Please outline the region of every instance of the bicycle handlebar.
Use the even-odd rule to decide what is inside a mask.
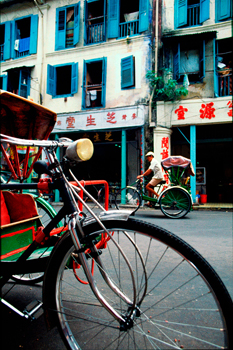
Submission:
[[[17,138],[2,134],[0,134],[0,141],[3,142],[8,142],[9,144],[13,144],[25,146],[40,147],[66,147],[70,145],[71,143],[71,141],[66,141],[68,140],[62,141],[57,141],[49,140],[51,141],[45,140],[33,140],[21,139]]]

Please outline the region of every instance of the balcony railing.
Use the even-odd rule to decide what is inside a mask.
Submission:
[[[224,75],[222,75],[218,74],[218,86],[219,96],[228,96],[232,95],[232,73]]]
[[[3,61],[4,57],[4,44],[1,44],[0,47],[0,61]]]
[[[15,58],[17,58],[29,55],[30,39],[30,37],[26,38],[15,40]]]
[[[105,40],[104,25],[104,23],[99,23],[97,24],[92,24],[87,26],[87,44],[97,43],[102,42]]]
[[[119,35],[121,38],[129,36],[131,36],[139,34],[139,20],[136,20],[132,21],[120,23],[120,35]]]
[[[188,20],[187,26],[193,26],[200,25],[199,16],[200,18],[200,6],[199,4],[195,4],[193,5],[189,5],[188,7],[187,22]]]

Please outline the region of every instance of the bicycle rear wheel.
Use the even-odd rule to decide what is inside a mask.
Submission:
[[[176,219],[184,217],[191,209],[191,199],[189,194],[181,188],[175,187],[171,187],[163,192],[159,202],[161,210],[165,216],[169,217],[170,218]]]
[[[43,198],[39,197],[35,197],[35,201],[37,206],[38,215],[40,216],[40,220],[43,226],[45,227],[51,220],[56,214],[56,212],[51,205],[46,202]],[[28,285],[34,284],[43,281],[44,276],[44,272],[36,272],[38,273],[33,273],[17,275],[13,275],[11,278],[15,281],[21,284]],[[41,253],[37,254],[37,258],[40,258],[40,256],[44,256],[46,252],[47,255],[49,253],[44,251],[46,250],[42,248]],[[57,227],[61,227],[62,225],[60,222],[57,226]],[[50,250],[48,251],[51,251],[51,247]]]
[[[78,254],[75,250],[70,235],[63,236],[52,256],[50,263],[46,272],[43,295],[45,312],[48,320],[55,322],[68,349],[89,349],[93,350],[108,349],[185,349],[216,349],[221,348],[230,349],[232,345],[232,314],[233,310],[232,301],[225,287],[216,273],[200,254],[178,237],[161,228],[129,217],[128,221],[109,221],[104,223],[124,250],[133,268],[136,285],[137,305],[132,316],[132,323],[124,329],[98,301],[92,292],[88,284],[80,283],[77,279],[71,266],[71,262],[78,259]],[[128,270],[111,241],[108,241],[106,249],[102,249],[101,259],[104,263],[108,275],[121,289],[128,298],[132,298],[132,285],[130,281]],[[95,260],[94,278],[101,292],[118,312],[124,317],[129,311],[130,307],[108,288],[100,273],[94,257],[89,257],[90,263]],[[96,224],[91,224],[84,228],[86,234],[99,234],[104,231]],[[77,274],[84,280],[82,266]],[[134,243],[125,235],[126,231]]]
[[[141,204],[141,198],[140,194],[136,188],[127,186],[129,187],[121,189],[116,193],[115,200],[115,204],[117,209],[122,209],[127,208],[132,209],[132,214],[134,214],[139,208]]]

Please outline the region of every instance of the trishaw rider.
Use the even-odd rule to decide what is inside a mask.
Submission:
[[[153,197],[154,194],[158,199],[159,195],[154,189],[157,185],[158,184],[163,180],[163,176],[162,171],[160,164],[154,157],[154,153],[151,151],[149,151],[146,155],[148,162],[150,162],[150,166],[149,167],[145,172],[144,174],[140,175],[137,176],[137,179],[139,179],[145,176],[151,175],[152,171],[154,175],[153,176],[151,180],[146,186],[146,188],[148,192],[149,197]],[[148,203],[144,205],[151,206],[151,204],[149,201]]]

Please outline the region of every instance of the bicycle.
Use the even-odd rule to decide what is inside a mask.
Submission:
[[[171,156],[161,162],[162,166],[166,173],[169,180],[169,185],[163,179],[156,187],[156,191],[159,195],[159,197],[150,197],[144,193],[142,181],[139,179],[132,184],[118,191],[115,195],[113,193],[112,197],[115,204],[118,209],[129,206],[133,207],[133,213],[136,213],[144,201],[150,202],[150,208],[160,208],[164,215],[173,219],[178,219],[183,217],[189,213],[192,208],[192,199],[190,194],[189,181],[189,175],[194,175],[191,162],[189,159],[179,156]]]
[[[57,326],[67,349],[116,349],[191,348],[195,349],[212,348],[231,348],[233,343],[232,334],[232,318],[233,304],[228,292],[217,274],[201,255],[179,237],[157,226],[133,218],[130,211],[113,210],[108,212],[91,196],[74,175],[70,168],[79,161],[89,160],[93,152],[93,146],[90,140],[84,139],[73,142],[38,140],[34,136],[31,140],[9,136],[1,133],[1,139],[15,145],[20,145],[43,147],[47,155],[49,165],[42,161],[35,162],[34,167],[38,174],[48,174],[53,181],[35,184],[26,183],[0,185],[2,190],[19,190],[36,188],[42,190],[59,189],[64,205],[45,227],[41,226],[37,215],[30,218],[36,226],[32,242],[20,252],[15,260],[1,261],[1,286],[5,285],[12,275],[27,272],[45,272],[43,284],[43,307],[48,329]],[[1,297],[1,302],[24,318],[33,319],[42,303],[37,303],[32,309],[28,308],[22,312]],[[97,216],[79,195],[80,189],[102,210]],[[32,104],[33,108],[43,108],[11,94],[4,97],[11,101],[11,108],[16,98],[17,106],[23,103],[28,107]],[[32,257],[36,250],[53,246],[52,253],[48,256]],[[54,228],[63,218],[65,222],[62,236],[53,233]],[[65,157],[60,163],[56,156],[57,147],[66,147]],[[77,186],[69,182],[62,169],[68,169]],[[85,214],[79,209],[78,201],[86,208],[89,214]],[[27,194],[18,194],[20,200],[26,204]],[[10,238],[1,231],[1,240]],[[20,215],[20,209],[12,214]]]

